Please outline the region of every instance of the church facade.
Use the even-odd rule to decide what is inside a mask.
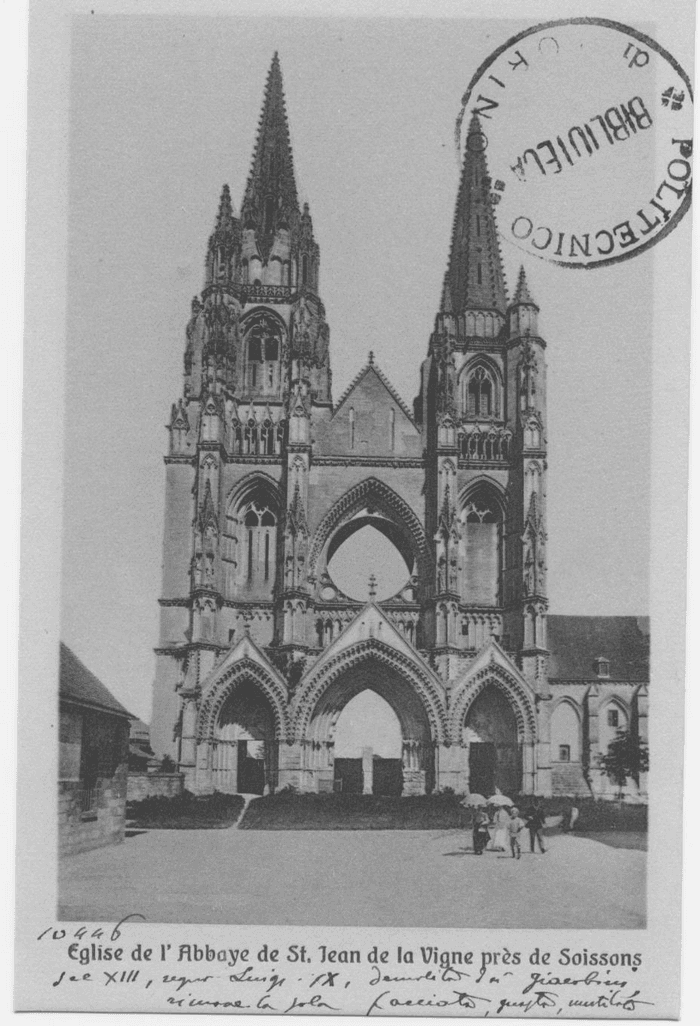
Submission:
[[[442,296],[413,408],[407,406],[371,356],[340,400],[332,401],[330,335],[320,291],[320,255],[308,205],[298,201],[279,59],[275,55],[269,72],[253,161],[239,215],[225,185],[207,250],[205,290],[194,299],[186,332],[183,394],[172,407],[169,429],[161,616],[151,733],[154,749],[175,759],[193,792],[331,791],[343,785],[334,753],[335,725],[351,698],[370,688],[394,709],[403,735],[397,787],[405,795],[450,788],[459,793],[589,794],[610,788],[597,762],[619,728],[646,738],[648,694],[648,625],[638,617],[555,617],[548,611],[546,343],[539,333],[539,311],[522,269],[509,300],[499,248],[492,188],[477,116],[470,125]],[[342,543],[368,525],[394,544],[406,564],[406,585],[387,601],[359,602],[340,592],[328,567]],[[371,759],[363,759],[363,790],[374,790]]]

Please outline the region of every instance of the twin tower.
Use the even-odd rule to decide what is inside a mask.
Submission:
[[[333,402],[328,323],[320,293],[320,257],[309,206],[298,201],[280,64],[276,54],[269,71],[252,164],[239,214],[225,185],[207,251],[204,290],[193,301],[186,333],[183,394],[173,406],[169,424],[162,598],[152,732],[154,748],[176,759],[191,791],[270,791],[286,785],[308,792],[342,787],[334,757],[334,731],[339,715],[353,697],[369,687],[389,702],[401,725],[401,793],[422,793],[440,786],[548,792],[550,788],[547,729],[539,707],[548,699],[546,619],[546,407],[545,344],[538,334],[538,310],[521,269],[513,298],[508,300],[494,215],[494,199],[477,116],[469,128],[442,297],[412,410],[408,408],[371,357],[339,401]],[[385,535],[406,561],[406,585],[388,601],[361,603],[343,594],[329,574],[330,559],[351,535],[369,524]]]

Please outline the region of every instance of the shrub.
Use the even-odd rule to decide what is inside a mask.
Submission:
[[[623,791],[629,777],[638,783],[640,774],[648,771],[649,765],[649,755],[647,746],[638,738],[637,733],[621,729],[617,731],[615,739],[609,744],[607,753],[598,756],[599,763],[611,781],[617,785],[619,797],[622,797]]]
[[[158,796],[150,797],[138,802],[128,803],[128,814],[134,825],[147,828],[180,829],[214,828],[231,826],[238,818],[244,805],[244,799],[239,795],[231,795],[215,792],[211,795],[196,796],[187,790],[180,795],[173,797]]]
[[[469,820],[468,814],[454,794],[438,794],[402,797],[354,794],[316,793],[295,794],[288,792],[279,792],[275,795],[255,799],[250,803],[238,829],[350,830],[389,829],[444,829],[465,828]]]

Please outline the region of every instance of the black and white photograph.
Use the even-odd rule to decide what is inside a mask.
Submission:
[[[678,1002],[690,287],[694,4],[576,5],[470,3],[459,11],[282,10],[274,6],[31,3],[30,38],[18,807],[18,899],[27,913],[18,930],[18,1010],[648,1018],[677,1016]]]

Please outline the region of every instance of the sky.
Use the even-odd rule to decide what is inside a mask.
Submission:
[[[309,202],[321,255],[320,291],[330,326],[334,397],[339,397],[373,350],[376,361],[409,405],[415,395],[444,276],[459,173],[452,137],[462,95],[477,65],[512,34],[527,27],[526,21],[342,20],[156,16],[80,16],[75,18],[71,54],[67,351],[63,519],[62,638],[132,712],[148,721],[158,628],[167,433],[170,406],[182,393],[182,361],[190,300],[202,289],[205,251],[224,181],[239,208],[251,159],[267,70],[274,50],[280,54],[300,198]],[[609,268],[578,272],[531,259],[525,264],[532,293],[540,306],[540,332],[548,343],[548,552],[550,611],[562,614],[648,614],[649,515],[653,267],[686,239],[684,226],[648,253]],[[502,249],[511,294],[523,254],[504,243]]]

